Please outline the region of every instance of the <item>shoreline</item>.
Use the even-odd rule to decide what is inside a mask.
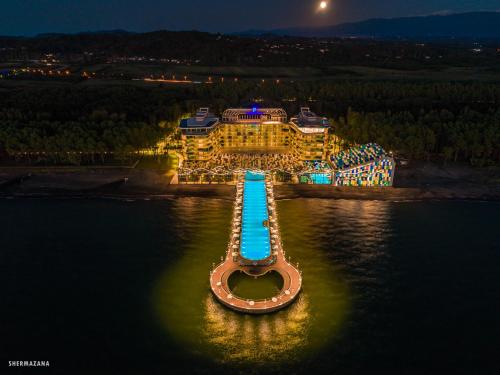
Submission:
[[[0,198],[71,198],[90,199],[95,198],[126,199],[170,199],[180,197],[207,197],[228,200],[233,200],[236,191],[234,185],[202,184],[170,185],[171,176],[164,172],[148,170],[134,170],[118,168],[106,170],[99,169],[71,172],[53,170],[43,173],[33,170],[15,171],[0,168]],[[500,201],[500,184],[489,181],[461,178],[449,180],[427,178],[419,184],[414,184],[413,174],[418,170],[412,168],[410,177],[402,173],[395,187],[338,187],[330,185],[308,185],[280,184],[274,185],[276,200],[286,199],[307,198],[398,201],[447,200],[467,200]]]
[[[441,188],[437,187],[425,189],[415,188],[396,188],[392,187],[378,188],[365,188],[341,187],[318,185],[275,185],[275,200],[299,199],[304,198],[360,200],[395,201],[465,200],[474,201],[500,201],[500,192],[468,191],[463,189]],[[127,189],[119,189],[114,192],[96,189],[89,190],[41,189],[37,191],[10,192],[0,191],[0,199],[24,199],[28,198],[39,199],[47,198],[62,199],[106,199],[129,200],[160,200],[190,197],[197,197],[218,199],[233,201],[235,193],[235,185],[217,185],[168,185],[161,191],[127,191]]]

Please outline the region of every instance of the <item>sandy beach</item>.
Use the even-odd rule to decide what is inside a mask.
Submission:
[[[213,184],[195,185],[170,185],[171,176],[159,171],[124,168],[88,168],[84,169],[60,168],[4,168],[0,169],[0,197],[79,197],[86,198],[99,197],[122,198],[144,198],[157,199],[188,196],[211,197],[232,200],[235,190],[234,186]],[[429,163],[416,167],[400,168],[397,173],[394,187],[385,188],[338,187],[327,185],[275,185],[275,193],[276,199],[311,198],[379,200],[420,200],[443,199],[478,200],[500,200],[500,192],[499,173],[497,169],[478,169],[459,167],[440,168]]]

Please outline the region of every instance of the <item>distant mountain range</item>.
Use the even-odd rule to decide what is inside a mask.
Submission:
[[[112,30],[106,30],[90,31],[86,31],[74,33],[41,33],[35,36],[40,38],[49,37],[56,37],[68,35],[124,35],[137,34],[134,32],[132,32],[124,30],[119,29],[116,29]]]
[[[307,37],[355,37],[389,39],[403,38],[416,39],[444,39],[455,38],[460,39],[464,38],[471,39],[500,39],[500,12],[471,12],[467,13],[406,17],[385,19],[370,19],[363,21],[323,27],[297,27],[269,30],[253,30],[237,33],[239,35],[251,36],[268,35]]]

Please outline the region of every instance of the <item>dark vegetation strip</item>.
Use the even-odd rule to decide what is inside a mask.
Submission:
[[[335,83],[306,81],[291,83],[266,82],[259,84],[243,82],[167,88],[158,86],[148,88],[131,86],[93,87],[72,86],[40,89],[32,88],[14,89],[0,92],[0,161],[19,159],[28,163],[79,164],[102,164],[117,158],[127,159],[136,152],[147,149],[155,152],[158,141],[167,139],[174,145],[178,137],[175,133],[178,120],[183,114],[191,113],[199,106],[210,106],[217,114],[229,107],[251,105],[258,101],[261,105],[282,107],[291,115],[297,113],[300,106],[308,105],[316,112],[333,118],[334,132],[350,143],[378,142],[384,147],[406,157],[418,160],[431,159],[463,161],[476,165],[499,164],[500,157],[500,86],[493,83],[385,82],[340,81]]]

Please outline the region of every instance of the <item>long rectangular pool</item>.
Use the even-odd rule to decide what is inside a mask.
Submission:
[[[264,259],[270,255],[270,241],[269,228],[263,224],[269,219],[268,213],[267,200],[265,181],[265,175],[252,172],[246,172],[244,185],[243,198],[242,226],[240,252],[243,257],[249,260],[256,261]]]

